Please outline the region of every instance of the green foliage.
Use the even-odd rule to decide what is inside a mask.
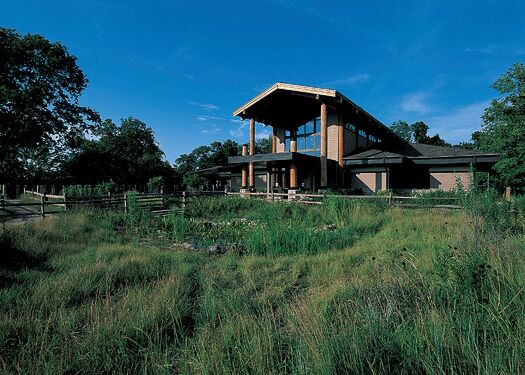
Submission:
[[[196,148],[189,154],[183,154],[176,159],[174,166],[176,171],[182,178],[183,182],[186,186],[195,187],[202,185],[205,181],[205,179],[194,172],[198,170],[227,164],[228,157],[240,155],[240,147],[235,141],[227,140],[222,143],[220,142],[213,142],[208,146],[200,146]]]
[[[447,142],[442,139],[438,134],[431,136],[428,135],[428,131],[429,129],[428,125],[421,121],[417,121],[410,126],[412,130],[414,142],[419,143],[432,145],[439,146],[451,146]]]
[[[400,120],[393,122],[389,128],[401,138],[408,142],[412,141],[416,143],[426,144],[440,146],[450,146],[450,144],[445,141],[437,134],[430,136],[428,134],[429,126],[422,121],[418,121],[410,125],[407,122]]]
[[[109,193],[114,194],[119,192],[118,185],[112,181],[107,182],[103,182],[96,185],[94,187],[89,185],[72,185],[64,187],[64,193],[67,197],[72,198],[85,198],[95,196],[105,196],[109,194]]]
[[[393,132],[397,134],[398,136],[406,141],[410,142],[412,138],[412,129],[406,121],[399,120],[394,122],[393,122],[390,128]]]
[[[255,153],[258,154],[267,153],[271,153],[272,151],[272,139],[271,137],[267,137],[265,138],[261,138],[256,140],[255,143]]]
[[[501,182],[505,186],[510,186],[520,191],[524,191],[525,185],[525,64],[520,63],[514,65],[503,75],[495,81],[492,87],[500,93],[501,97],[492,101],[491,105],[486,109],[483,118],[482,130],[473,134],[473,138],[477,147],[483,150],[500,154],[500,159],[493,168],[498,172]]]
[[[65,166],[65,172],[71,180],[84,183],[95,184],[101,181],[112,180],[119,184],[146,184],[151,177],[162,176],[166,178],[172,178],[173,172],[170,166],[163,158],[163,154],[155,138],[153,130],[140,120],[130,117],[121,120],[119,127],[110,120],[105,120],[96,134],[99,138],[91,140],[85,140],[79,152],[73,155]]]
[[[148,189],[148,192],[153,193],[159,193],[163,187],[164,185],[164,178],[161,176],[157,176],[155,177],[151,177],[148,181],[147,185]]]
[[[288,220],[299,218],[311,223],[320,215],[329,223],[340,220],[343,225],[358,221],[382,221],[381,229],[364,236],[347,248],[309,255],[276,256],[244,255],[206,256],[204,252],[183,250],[155,240],[156,231],[144,238],[142,233],[129,233],[121,213],[85,211],[0,231],[0,353],[0,373],[122,373],[249,374],[430,373],[520,373],[525,365],[525,239],[523,235],[479,230],[471,222],[479,215],[467,216],[463,212],[389,209],[355,203],[335,197],[325,208],[282,205],[228,201],[234,208],[225,216],[251,212],[254,221],[272,213],[258,210],[276,210]],[[192,234],[195,224],[180,214],[169,218],[175,227]],[[211,200],[209,205],[218,214],[229,205]]]
[[[87,78],[77,65],[76,58],[70,54],[65,46],[57,42],[51,42],[39,35],[33,34],[19,35],[16,31],[0,27],[0,116],[0,180],[5,183],[8,179],[39,177],[46,173],[48,169],[55,171],[58,163],[64,158],[68,150],[77,148],[83,137],[83,132],[93,129],[99,118],[98,114],[90,108],[80,106],[77,101],[87,85]]]

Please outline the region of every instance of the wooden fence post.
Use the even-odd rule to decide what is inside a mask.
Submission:
[[[392,204],[393,196],[393,192],[391,191],[390,190],[389,199],[389,205],[391,208]]]
[[[68,212],[67,211],[67,203],[66,194],[64,193],[63,195],[64,213]]]
[[[507,202],[510,202],[511,198],[511,187],[506,187],[505,193],[505,197]]]
[[[128,197],[127,193],[124,193],[124,211],[127,215],[128,211]]]
[[[5,198],[3,194],[0,198],[0,210],[5,210],[4,204],[5,202]]]
[[[182,209],[184,210],[186,207],[186,191],[183,191],[182,194]]]
[[[41,215],[43,219],[45,216],[45,203],[46,195],[47,194],[43,193],[40,198],[41,198]]]

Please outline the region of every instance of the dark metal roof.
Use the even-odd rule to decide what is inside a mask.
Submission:
[[[279,153],[273,153],[257,154],[245,156],[238,156],[228,157],[228,165],[237,164],[244,164],[248,162],[258,163],[263,162],[275,162],[298,161],[310,161],[315,162],[319,160],[319,158],[315,156],[308,155],[296,152],[283,152]]]
[[[416,164],[454,164],[487,163],[495,163],[498,159],[498,155],[475,150],[470,150],[454,147],[448,147],[404,142],[396,144],[394,148],[396,152],[378,149],[359,150],[344,157],[345,163],[350,165],[363,164],[375,164],[379,163],[384,164],[397,163],[405,159],[413,162]]]

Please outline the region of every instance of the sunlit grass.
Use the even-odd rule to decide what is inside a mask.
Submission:
[[[188,213],[161,221],[133,212],[126,218],[110,211],[81,211],[17,227],[6,227],[0,235],[0,370],[6,373],[141,373],[252,374],[284,373],[297,374],[384,373],[523,373],[525,364],[525,243],[521,232],[507,232],[481,217],[482,225],[462,211],[413,210],[337,202],[321,207],[278,205],[246,200],[205,201]],[[176,244],[198,234],[206,241],[245,242],[245,252],[209,257],[204,250],[181,250]],[[202,221],[226,221],[241,217],[257,223],[252,229],[212,227]],[[335,223],[334,242],[326,247],[324,234],[307,229]],[[272,251],[258,232],[269,229],[284,251]],[[288,222],[297,223],[298,231],[323,240],[287,236]],[[272,222],[282,216],[283,223]],[[191,219],[202,219],[198,225]],[[208,238],[204,231],[212,229]]]

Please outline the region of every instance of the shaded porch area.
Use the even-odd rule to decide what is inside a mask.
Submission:
[[[236,172],[241,172],[241,189],[253,191],[255,188],[255,181],[249,181],[249,169],[252,165],[254,170],[265,171],[267,184],[266,188],[267,192],[273,191],[280,192],[292,190],[313,191],[319,188],[320,178],[321,159],[318,157],[295,152],[281,152],[229,157],[228,164],[234,174]]]

